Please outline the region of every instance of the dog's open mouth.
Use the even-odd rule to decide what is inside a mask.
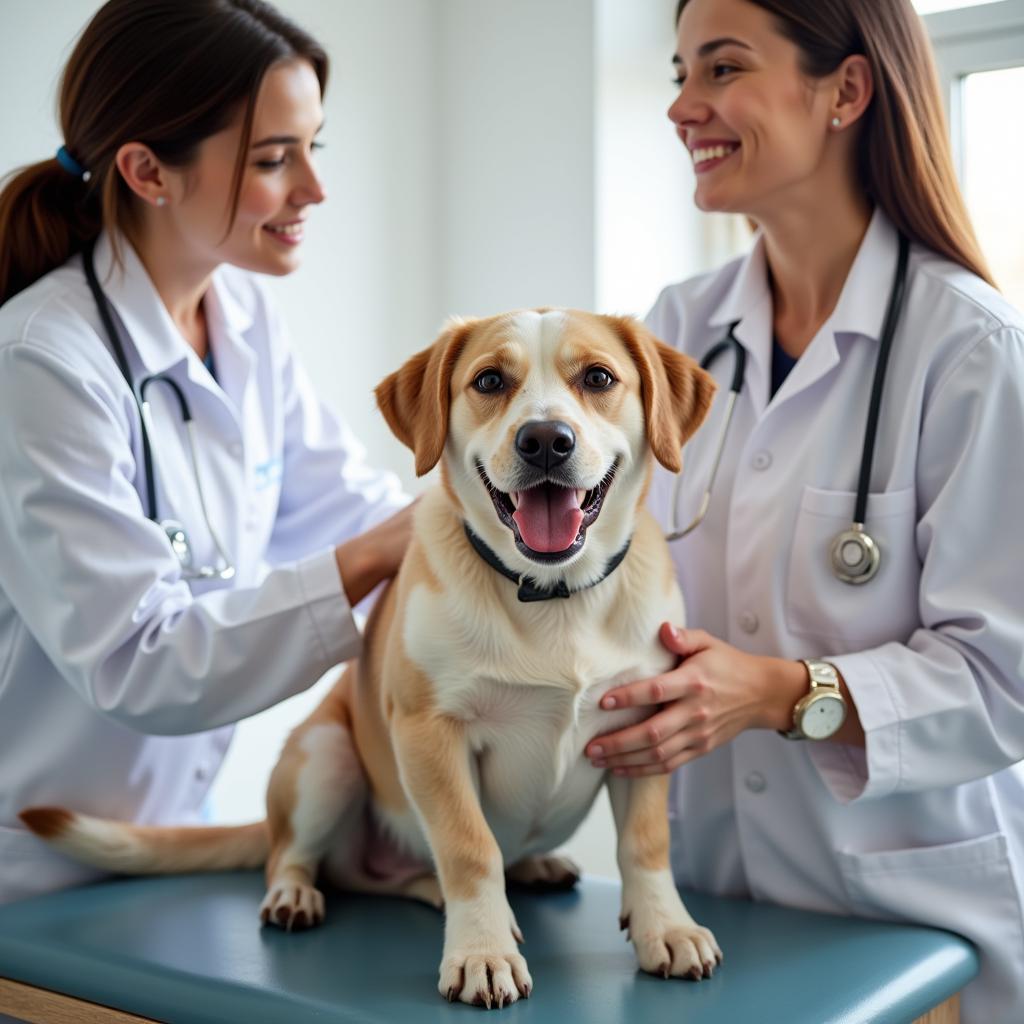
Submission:
[[[584,545],[586,531],[598,518],[608,489],[614,478],[618,463],[617,459],[597,486],[588,490],[572,488],[548,479],[520,491],[504,492],[494,486],[479,463],[477,469],[494,505],[500,520],[513,531],[516,545],[523,554],[536,561],[559,562],[571,557]]]

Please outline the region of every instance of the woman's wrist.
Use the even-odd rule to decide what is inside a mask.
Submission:
[[[793,709],[796,704],[808,691],[809,682],[806,668],[801,661],[771,657],[765,657],[766,694],[764,704],[762,727],[788,732],[793,726]]]
[[[384,577],[365,537],[356,537],[335,548],[335,557],[343,589],[350,605],[354,606],[367,596]]]
[[[765,657],[766,696],[763,703],[762,727],[774,729],[785,732],[793,728],[793,710],[796,704],[809,690],[809,679],[806,667],[802,661]],[[847,706],[846,718],[842,726],[830,739],[835,742],[864,747],[865,743],[864,733],[857,710],[845,681],[839,673],[840,689]]]

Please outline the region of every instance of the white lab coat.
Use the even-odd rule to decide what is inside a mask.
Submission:
[[[762,238],[749,254],[718,271],[665,289],[647,319],[655,334],[699,359],[739,320],[735,333],[748,352],[745,386],[739,398],[706,521],[672,549],[687,604],[688,622],[750,653],[790,658],[823,657],[840,667],[866,732],[867,752],[835,743],[790,742],[771,731],[751,731],[678,771],[673,780],[673,866],[680,884],[820,911],[912,921],[957,931],[978,944],[982,973],[963,995],[965,1024],[1020,1024],[1024,1019],[1024,774],[1015,765],[1024,752],[1024,319],[981,279],[916,245],[911,250],[906,304],[891,354],[865,518],[883,553],[879,574],[864,586],[845,585],[830,573],[830,539],[851,523],[868,404],[881,326],[896,264],[897,236],[886,216],[876,211],[833,313],[769,402],[772,309]],[[721,390],[708,420],[686,449],[679,524],[687,524],[696,513],[718,441],[733,367],[731,353],[712,368]],[[650,497],[659,521],[668,522],[673,477],[661,471]]]
[[[124,329],[121,335],[136,385],[147,375],[167,372],[182,388],[193,413],[204,494],[212,523],[238,572],[231,581],[186,583],[161,528],[147,518],[138,409],[112,354],[77,256],[10,300],[0,313],[0,903],[95,877],[96,873],[58,855],[21,828],[15,814],[26,805],[59,804],[114,818],[147,823],[193,822],[229,744],[233,723],[305,689],[331,666],[358,653],[360,638],[336,568],[333,546],[389,516],[407,502],[395,477],[369,469],[354,435],[319,404],[289,345],[280,317],[256,276],[227,266],[217,270],[205,302],[217,381],[180,336],[132,247],[122,238],[124,273],[112,268],[112,246],[104,235],[96,249],[96,271]],[[170,389],[158,383],[147,392],[153,411],[160,516],[179,519],[190,532],[197,564],[217,561],[199,505],[181,416]]]

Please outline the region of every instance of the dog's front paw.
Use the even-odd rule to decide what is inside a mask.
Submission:
[[[489,1009],[504,1007],[529,996],[532,990],[532,981],[525,958],[516,951],[515,942],[498,942],[480,937],[466,942],[446,943],[439,976],[439,992],[450,1002],[457,1000]]]
[[[311,885],[288,881],[282,881],[271,886],[260,906],[260,919],[263,924],[271,924],[289,931],[306,929],[321,924],[325,916],[324,898],[321,892]]]
[[[645,914],[634,913],[622,919],[621,925],[627,930],[636,951],[639,965],[643,971],[665,977],[688,977],[694,980],[711,977],[715,968],[722,960],[722,953],[712,932],[684,915],[671,919],[661,913]]]

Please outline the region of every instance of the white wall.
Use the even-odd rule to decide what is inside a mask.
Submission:
[[[439,141],[439,198],[443,226],[441,296],[446,312],[485,315],[523,306],[552,305],[594,307],[594,14],[591,0],[445,0],[441,6],[438,66],[442,123]]]

